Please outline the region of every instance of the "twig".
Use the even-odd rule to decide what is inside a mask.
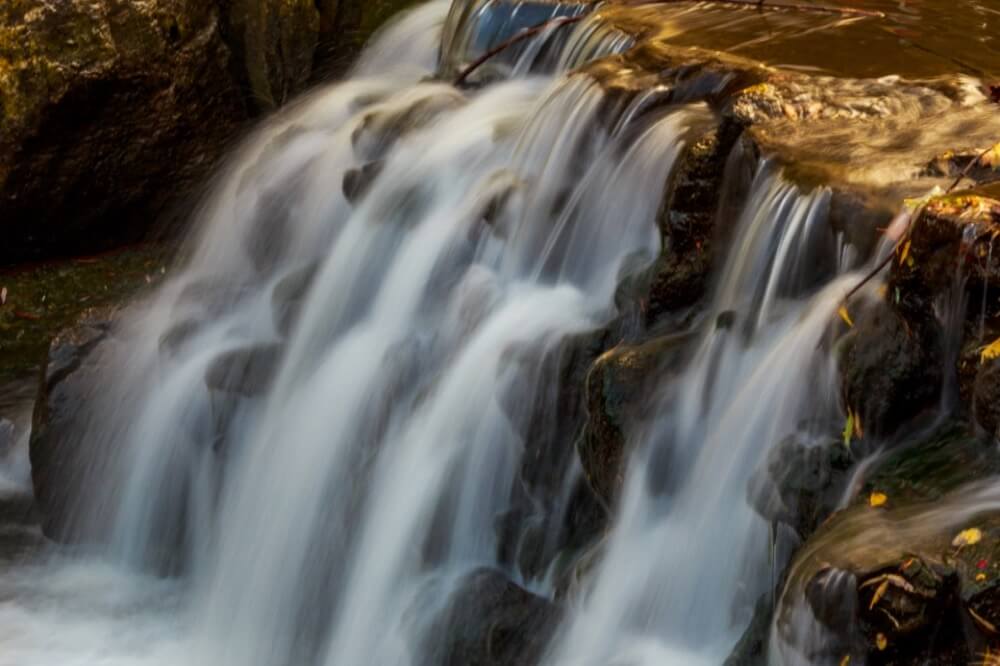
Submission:
[[[856,293],[886,267],[897,254],[899,248],[902,244],[910,239],[912,227],[914,220],[911,218],[906,231],[897,241],[893,248],[893,251],[868,274],[854,287],[847,293],[844,299],[844,305],[846,305],[852,296]],[[950,194],[977,164],[994,148],[992,146],[981,152],[975,159],[968,163],[953,183],[944,192],[945,195]]]
[[[457,77],[454,82],[454,86],[462,86],[471,74],[490,59],[512,46],[536,35],[551,27],[553,29],[581,21],[587,15],[580,15],[569,17],[560,17],[548,20],[524,30],[486,52],[466,67]]]
[[[823,5],[789,4],[768,2],[764,0],[706,0],[710,3],[735,5],[759,9],[780,10],[787,10],[824,13],[875,18],[885,18],[885,14],[879,11]],[[695,0],[626,0],[624,4],[630,5],[673,4],[683,2],[691,2]]]
[[[945,194],[951,193],[959,184],[963,178],[965,178],[971,171],[975,165],[979,164],[982,160],[994,147],[990,146],[979,154],[976,158],[968,163],[956,179],[946,191]]]

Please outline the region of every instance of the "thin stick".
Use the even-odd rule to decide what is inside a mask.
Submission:
[[[848,292],[844,299],[845,306],[850,298],[887,266],[897,254],[898,248],[906,241],[910,238],[913,221],[912,217],[906,231],[897,241],[891,253],[862,280],[853,288]],[[968,174],[972,169],[977,164],[994,148],[992,146],[982,152],[973,160],[969,162],[956,179],[948,188],[944,194],[950,194]]]
[[[512,37],[486,52],[466,67],[457,77],[454,82],[454,86],[461,86],[468,78],[474,72],[481,66],[495,56],[512,46],[536,35],[549,28],[556,28],[581,21],[587,15],[580,15],[569,17],[560,17],[548,20],[534,26],[521,31]]]
[[[879,11],[821,5],[789,4],[770,3],[765,0],[705,0],[710,3],[735,5],[759,9],[780,10],[788,10],[834,14],[875,18],[885,18],[885,14]],[[632,5],[665,4],[672,4],[682,2],[692,2],[697,0],[626,0],[625,4]]]

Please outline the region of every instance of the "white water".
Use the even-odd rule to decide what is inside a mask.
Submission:
[[[551,583],[530,578],[500,560],[495,518],[512,507],[534,404],[529,399],[548,378],[530,362],[570,335],[598,329],[615,318],[614,293],[626,269],[653,259],[659,251],[655,215],[689,121],[705,111],[694,106],[651,117],[627,109],[611,124],[602,117],[602,92],[583,77],[517,77],[468,94],[421,79],[433,71],[448,3],[436,0],[390,31],[363,57],[350,81],[314,93],[262,127],[233,158],[201,213],[184,269],[125,325],[112,380],[95,399],[80,441],[100,442],[107,457],[93,463],[99,493],[77,519],[88,528],[112,524],[108,552],[48,553],[30,530],[0,580],[0,665],[239,666],[417,664],[428,627],[464,572],[492,565],[542,594],[552,594]],[[708,326],[681,379],[658,388],[658,419],[636,436],[625,496],[592,588],[573,611],[547,658],[557,664],[720,664],[747,621],[754,601],[770,586],[766,527],[746,504],[746,484],[754,462],[812,412],[835,407],[831,362],[817,346],[847,285],[843,277],[813,294],[801,284],[812,268],[795,260],[825,232],[826,193],[803,194],[768,171],[759,175],[710,307],[710,315],[737,312],[729,330]],[[206,388],[205,373],[222,353],[272,344],[282,346],[278,375],[265,394],[237,399]],[[628,44],[585,20],[565,42],[556,71]],[[276,323],[272,300],[292,276],[315,272],[290,333]],[[345,173],[377,159],[382,170],[362,199],[350,204],[340,190]],[[417,105],[420,125],[393,143],[381,131]],[[168,580],[137,572],[162,563],[166,552],[183,574]],[[509,71],[523,76],[537,54],[528,52]]]

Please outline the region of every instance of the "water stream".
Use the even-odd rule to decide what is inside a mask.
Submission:
[[[233,155],[201,210],[180,271],[148,301],[133,308],[108,359],[107,382],[95,394],[77,436],[98,451],[90,471],[98,489],[74,519],[79,533],[110,545],[45,546],[35,527],[19,526],[0,556],[0,666],[162,666],[419,665],[427,662],[438,618],[467,573],[492,567],[543,598],[556,596],[553,566],[566,548],[561,514],[582,474],[570,455],[550,450],[541,456],[559,461],[555,482],[525,490],[524,471],[537,454],[529,434],[537,419],[554,419],[541,398],[553,378],[543,360],[571,339],[606,329],[627,337],[635,328],[615,297],[623,278],[654,261],[661,241],[655,222],[669,175],[695,127],[709,116],[700,104],[647,111],[642,96],[620,105],[589,78],[562,74],[582,62],[627,48],[630,40],[590,20],[528,46],[482,75],[491,85],[467,92],[428,78],[439,66],[450,72],[511,30],[484,2],[432,1],[387,30],[366,52],[347,81],[319,89],[266,123]],[[776,585],[768,526],[745,499],[754,463],[783,438],[835,420],[841,409],[827,336],[844,293],[860,276],[860,267],[828,224],[829,191],[799,189],[767,162],[760,164],[682,369],[659,382],[647,398],[653,418],[630,434],[626,489],[589,588],[574,598],[544,657],[549,665],[721,664],[750,620],[755,603]],[[498,531],[498,519],[528,503],[548,533],[531,554],[542,566],[524,567],[505,545],[528,543],[527,526]],[[572,16],[583,8],[528,2],[518,11]],[[23,470],[13,457],[0,476],[4,489]],[[234,377],[221,373],[234,358],[256,368]]]

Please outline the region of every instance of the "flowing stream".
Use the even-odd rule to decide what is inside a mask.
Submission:
[[[636,328],[615,297],[624,278],[654,261],[661,247],[655,220],[672,167],[708,110],[693,104],[649,111],[644,95],[619,104],[587,77],[560,74],[583,62],[628,48],[629,39],[586,20],[482,71],[491,84],[467,93],[428,78],[440,65],[446,72],[510,31],[485,3],[432,1],[389,29],[367,50],[347,81],[318,90],[266,123],[234,154],[201,211],[181,269],[125,323],[79,436],[102,451],[90,472],[101,492],[75,518],[82,535],[111,526],[107,547],[45,547],[35,527],[16,527],[0,558],[0,664],[12,666],[152,666],[415,665],[427,662],[439,616],[468,572],[493,567],[541,597],[556,596],[557,558],[566,548],[561,518],[581,472],[571,457],[542,452],[559,463],[548,493],[528,502],[549,533],[531,553],[540,567],[503,553],[528,543],[528,527],[497,530],[497,518],[523,506],[522,472],[535,454],[529,434],[552,376],[542,361],[568,339],[609,328],[625,338]],[[828,191],[801,192],[765,162],[758,169],[683,368],[659,381],[647,397],[653,417],[630,433],[626,489],[590,588],[572,601],[544,656],[549,664],[721,664],[750,620],[754,604],[776,584],[768,525],[746,503],[753,464],[783,437],[834,418],[839,409],[833,358],[823,343],[844,292],[859,278],[857,260],[827,224]],[[258,384],[253,371],[213,381],[213,369],[236,357],[274,376]],[[524,2],[523,12],[583,11]]]

